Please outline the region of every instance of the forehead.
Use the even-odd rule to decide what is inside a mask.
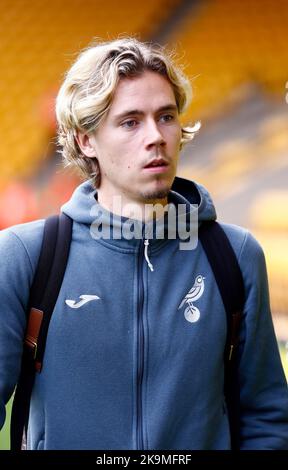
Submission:
[[[176,101],[173,89],[171,84],[167,78],[155,72],[146,71],[139,76],[131,78],[122,78],[116,88],[109,112],[109,114],[113,114],[131,106],[138,109],[158,108],[163,106],[176,104]]]

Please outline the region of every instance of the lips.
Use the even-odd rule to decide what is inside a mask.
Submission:
[[[165,167],[169,165],[168,164],[163,158],[158,158],[151,160],[148,164],[144,166],[145,169],[161,167]]]
[[[169,164],[166,160],[161,157],[162,158],[155,158],[151,160],[146,164],[143,168],[144,173],[152,175],[159,174],[157,175],[163,174],[168,172],[170,168]]]

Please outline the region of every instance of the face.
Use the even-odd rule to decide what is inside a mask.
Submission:
[[[136,202],[141,203],[165,200],[171,187],[176,173],[181,136],[181,130],[174,93],[172,87],[166,78],[155,72],[145,71],[141,76],[134,78],[124,78],[119,82],[110,108],[106,116],[94,134],[89,136],[80,136],[79,143],[84,154],[91,157],[97,157],[101,173],[101,182],[98,191],[98,198],[109,205],[114,195],[121,196],[126,203]]]

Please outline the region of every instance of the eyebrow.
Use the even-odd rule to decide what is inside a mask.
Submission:
[[[140,110],[136,109],[130,109],[132,110],[127,110],[121,113],[114,116],[113,119],[113,120],[117,121],[129,116],[142,115],[144,115],[144,112]],[[176,105],[172,104],[168,104],[163,106],[162,106],[155,111],[155,114],[166,111],[178,111],[178,109]]]

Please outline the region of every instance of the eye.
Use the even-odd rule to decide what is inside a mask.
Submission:
[[[137,126],[138,122],[138,121],[134,119],[130,119],[128,120],[127,120],[122,123],[121,122],[121,127],[128,128],[133,128]]]
[[[165,114],[160,117],[160,121],[164,122],[165,123],[169,122],[173,120],[174,120],[174,115],[170,114]]]

